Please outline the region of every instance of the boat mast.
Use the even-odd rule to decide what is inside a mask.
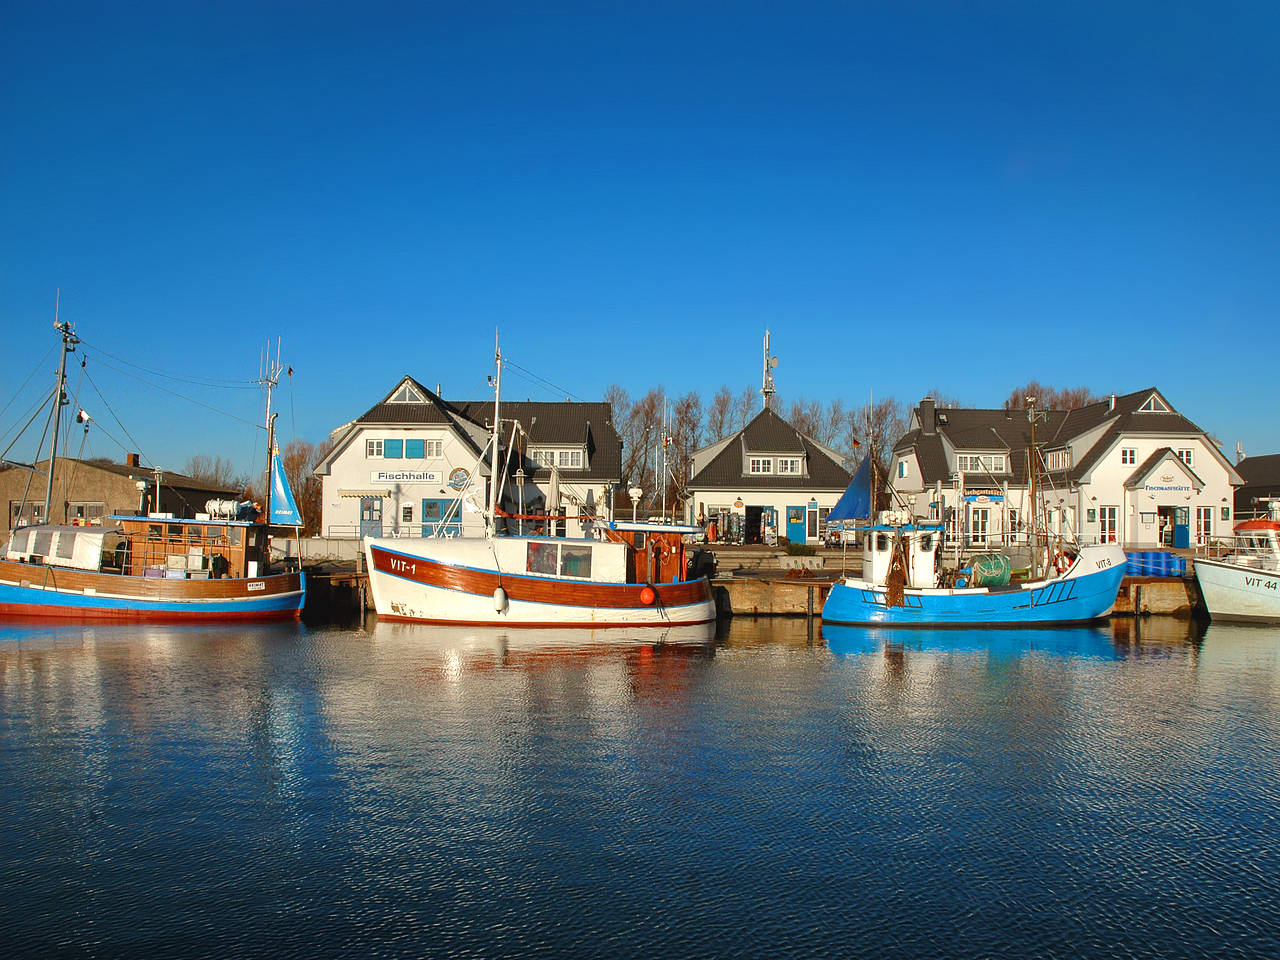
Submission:
[[[55,307],[55,316],[54,327],[62,335],[62,344],[56,389],[54,399],[52,440],[49,459],[46,495],[43,508],[43,522],[51,523],[50,513],[52,501],[57,450],[59,436],[61,407],[68,403],[65,393],[65,378],[66,358],[67,352],[74,352],[75,346],[80,342],[74,333],[69,321],[62,322],[57,319],[57,307]]]
[[[1036,487],[1037,464],[1035,430],[1036,418],[1035,404],[1037,398],[1029,395],[1026,399],[1028,407],[1028,416],[1030,423],[1030,444],[1028,454],[1028,485],[1031,502],[1031,560],[1030,571],[1032,580],[1038,579],[1038,518],[1039,514]]]
[[[273,365],[270,356],[270,345],[268,340],[262,374],[258,382],[266,387],[267,392],[265,425],[267,437],[266,480],[266,492],[264,498],[265,523],[270,527],[271,516],[272,473],[274,454],[274,415],[271,410],[273,389],[277,384],[282,366],[280,361],[281,341],[278,337],[276,361]]]
[[[500,394],[502,359],[497,334],[495,334],[495,354],[496,374],[494,382],[495,394],[491,444],[491,474],[488,519],[489,535],[496,535],[496,524],[498,493],[498,452],[500,421]]]

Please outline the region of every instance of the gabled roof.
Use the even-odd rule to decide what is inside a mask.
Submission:
[[[74,463],[76,471],[87,470],[97,470],[130,479],[136,478],[154,480],[155,468],[146,466],[130,466],[126,464],[79,459],[67,457],[58,457],[59,464]],[[165,469],[162,473],[162,487],[214,494],[237,496],[242,488],[214,484],[173,471]],[[26,472],[33,471],[43,477],[47,477],[48,461],[47,457],[32,466],[20,465],[5,461],[5,469],[16,469]]]
[[[771,410],[766,409],[759,414],[695,475],[687,483],[688,489],[791,489],[802,490],[847,488],[852,476],[816,442],[798,432]],[[746,464],[749,456],[766,454],[796,455],[804,458],[807,473],[799,475],[759,475],[746,473]]]
[[[1206,485],[1193,470],[1186,465],[1184,461],[1175,454],[1172,448],[1166,446],[1158,449],[1140,465],[1125,482],[1125,486],[1130,489],[1134,489],[1145,484],[1148,478],[1164,463],[1170,463],[1190,480],[1192,485],[1198,490],[1202,489]]]
[[[799,433],[771,409],[766,408],[754,417],[741,432],[744,447],[748,453],[805,453],[804,441]]]
[[[504,421],[513,419],[519,422],[530,443],[582,447],[587,457],[584,469],[560,472],[564,480],[608,481],[620,479],[622,458],[621,441],[612,423],[612,407],[604,402],[558,402],[502,401],[500,412]],[[316,475],[327,475],[330,466],[361,430],[386,426],[448,426],[478,457],[483,447],[474,438],[488,432],[493,418],[493,400],[448,402],[406,374],[382,400],[348,425],[329,453],[315,468]],[[526,470],[533,478],[550,476],[548,467]],[[502,446],[508,442],[509,433],[503,433]]]
[[[431,424],[450,425],[453,419],[462,415],[448,403],[407,374],[386,397],[355,420],[355,424]],[[423,400],[405,402],[394,397],[417,394]]]
[[[1198,426],[1177,412],[1157,388],[1151,387],[1121,396],[1112,397],[1075,409],[1038,411],[1035,438],[1042,456],[1055,449],[1061,449],[1095,431],[1103,431],[1084,453],[1078,453],[1069,469],[1052,474],[1065,480],[1080,480],[1113,445],[1121,435],[1168,434],[1201,437],[1205,434]],[[1031,443],[1031,425],[1025,410],[938,408],[938,434],[927,433],[918,421],[918,411],[913,412],[914,427],[893,447],[896,456],[914,448],[926,486],[950,480],[942,437],[958,452],[1008,452],[1010,471],[1001,478],[1016,484],[1026,484],[1027,450]]]

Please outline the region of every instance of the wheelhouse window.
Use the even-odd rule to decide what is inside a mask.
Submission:
[[[573,546],[565,544],[560,546],[560,575],[565,577],[582,578],[587,578],[591,577],[592,555],[592,549],[590,545]]]
[[[401,508],[401,519],[402,523],[409,524],[413,523],[413,508],[412,504],[403,504]]]
[[[773,473],[773,459],[768,457],[752,457],[749,462],[749,474],[770,475]]]
[[[558,568],[557,544],[544,542],[530,542],[527,546],[526,571],[531,573],[545,575],[555,575]]]

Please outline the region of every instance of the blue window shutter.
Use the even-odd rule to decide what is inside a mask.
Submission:
[[[425,456],[423,439],[407,439],[405,442],[405,454],[406,458],[415,459],[421,459]]]
[[[403,441],[399,439],[394,440],[388,439],[384,441],[384,458],[402,458],[403,454]]]

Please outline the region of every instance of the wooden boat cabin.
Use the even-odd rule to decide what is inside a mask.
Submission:
[[[265,574],[267,554],[266,526],[255,522],[241,520],[111,516],[103,526],[64,526],[42,525],[14,530],[5,559],[18,562],[151,578],[182,579],[208,579],[256,577]]]

